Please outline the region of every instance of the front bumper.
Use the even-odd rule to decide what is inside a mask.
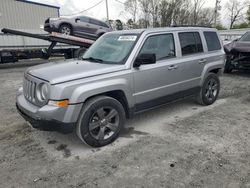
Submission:
[[[50,33],[53,32],[58,32],[59,30],[57,27],[52,24],[48,23],[45,23],[44,26],[44,31],[46,31]]]
[[[55,131],[63,133],[69,133],[73,132],[75,125],[74,123],[65,123],[54,120],[50,120],[36,119],[26,114],[21,110],[17,104],[16,103],[16,107],[19,113],[24,119],[30,123],[32,127],[38,129],[46,131]]]
[[[65,133],[69,132],[73,132],[72,131],[77,121],[79,113],[80,113],[82,106],[82,104],[72,105],[62,108],[53,106],[46,105],[42,107],[39,107],[32,104],[28,101],[27,101],[22,92],[18,91],[16,99],[16,106],[18,111],[22,117],[32,125],[32,127],[37,128],[42,130],[53,131],[65,132]]]

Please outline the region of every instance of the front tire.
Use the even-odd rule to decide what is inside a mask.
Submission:
[[[218,77],[215,73],[209,73],[209,74],[205,80],[197,97],[197,102],[202,105],[210,105],[214,103],[216,101],[219,94],[220,88],[220,81]]]
[[[125,121],[125,112],[123,107],[121,103],[115,99],[107,96],[99,96],[91,99],[87,101],[80,115],[79,119],[77,123],[76,132],[78,136],[82,141],[91,146],[95,147],[99,147],[107,145],[113,142],[118,137],[120,132],[124,125]]]
[[[229,57],[227,57],[226,62],[224,69],[224,73],[231,73],[233,70],[233,66],[231,64],[231,58]]]

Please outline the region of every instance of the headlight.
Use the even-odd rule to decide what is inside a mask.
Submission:
[[[36,94],[37,98],[40,102],[43,102],[48,99],[49,92],[49,88],[48,84],[44,83],[43,83],[39,85],[38,85]]]
[[[51,18],[48,20],[52,21],[56,21],[61,19],[59,18]]]

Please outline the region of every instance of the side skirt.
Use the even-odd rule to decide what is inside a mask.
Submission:
[[[131,109],[130,108],[131,112],[130,114],[136,114],[149,110],[165,105],[171,103],[188,98],[192,97],[199,93],[200,89],[200,87],[196,87],[194,88],[193,88],[183,91],[172,94],[162,97],[148,101],[138,104],[135,105],[135,108]]]

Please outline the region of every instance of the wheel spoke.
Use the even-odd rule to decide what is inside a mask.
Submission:
[[[108,123],[106,126],[107,128],[114,132],[117,130],[117,125],[112,123]]]
[[[114,109],[112,109],[108,114],[106,117],[106,119],[110,120],[109,121],[113,118],[118,114],[116,110]]]
[[[209,95],[209,91],[208,89],[205,93],[205,95],[208,99]]]
[[[215,83],[212,87],[213,90],[217,90],[218,85]]]
[[[91,131],[99,127],[100,127],[100,123],[98,121],[96,122],[91,122],[89,125],[89,130]]]
[[[97,110],[97,114],[100,119],[103,119],[105,115],[104,116],[105,112],[103,108],[101,108]]]
[[[210,98],[213,99],[214,97],[213,91],[211,90],[210,89],[209,94]]]
[[[99,140],[103,140],[105,135],[104,136],[105,131],[105,127],[101,127],[103,128],[100,128],[99,132],[97,136],[97,137]]]

